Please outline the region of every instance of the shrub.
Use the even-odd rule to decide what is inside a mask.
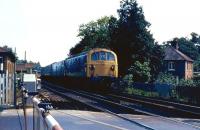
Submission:
[[[155,83],[164,84],[169,84],[176,85],[177,84],[177,80],[176,79],[172,74],[164,73],[160,73],[158,76],[157,81],[156,79]]]
[[[151,73],[150,75],[151,68],[149,66],[149,62],[144,62],[142,63],[138,61],[137,61],[128,69],[130,70],[128,70],[131,75],[132,73],[133,79],[135,82],[141,82],[145,83],[143,82],[147,82],[150,80],[151,76]]]
[[[185,86],[192,87],[196,86],[196,84],[192,79],[184,80],[186,79],[181,79],[179,82],[178,86]]]

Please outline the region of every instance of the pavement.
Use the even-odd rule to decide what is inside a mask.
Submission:
[[[24,114],[22,109],[5,109],[7,110],[0,111],[0,130],[24,130],[25,126],[24,119]],[[28,130],[32,130],[32,109],[27,109],[27,122]]]
[[[162,118],[154,116],[141,115],[121,114],[121,115],[130,119],[134,121],[135,123],[131,122],[109,114],[100,112],[83,111],[71,110],[53,110],[52,112],[51,110],[51,115],[56,119],[65,130],[95,130],[93,129],[100,130],[120,129],[123,130],[142,130],[146,128],[137,125],[137,122],[138,123],[144,126],[157,130],[200,130],[200,120],[190,119],[190,122],[194,122],[193,123],[188,123],[180,122],[186,120],[184,119],[179,119],[179,120],[171,118]],[[195,122],[196,123],[198,122],[198,124],[192,124]]]
[[[134,121],[135,123],[131,122],[115,116],[106,113],[100,112],[85,111],[71,110],[51,110],[50,113],[57,121],[61,126],[64,130],[144,130],[145,128],[138,125],[138,124],[157,130],[200,130],[200,120],[198,119],[193,119],[173,118],[162,118],[154,116],[140,115],[122,114],[122,116],[126,117]],[[22,109],[8,109],[0,112],[0,130],[24,130],[24,114]],[[33,126],[32,121],[33,123],[32,113],[33,113],[32,109],[27,109],[27,118],[28,130],[32,130]]]

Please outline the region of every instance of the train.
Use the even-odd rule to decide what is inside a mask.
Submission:
[[[100,81],[108,81],[115,80],[118,76],[118,65],[117,56],[113,51],[103,48],[95,48],[88,51],[83,52],[76,55],[70,56],[70,57],[58,62],[53,63],[47,66],[42,68],[41,73],[41,77],[45,78],[45,80],[49,79],[53,80],[57,80],[60,79],[59,82],[63,82],[67,83],[74,81],[77,83],[77,80],[79,80],[78,82],[82,84],[86,82],[95,81],[99,82]]]

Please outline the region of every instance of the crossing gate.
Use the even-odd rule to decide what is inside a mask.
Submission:
[[[14,75],[12,74],[0,74],[0,107],[10,107],[14,105]]]

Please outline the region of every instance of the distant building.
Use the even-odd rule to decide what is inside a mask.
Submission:
[[[176,49],[171,46],[170,46],[165,49],[164,66],[164,71],[168,73],[170,73],[175,76],[179,78],[179,79],[183,78],[184,79],[191,79],[193,76],[193,60],[189,57],[184,54],[178,50],[178,46],[176,46]]]
[[[24,73],[29,74],[37,74],[38,78],[40,75],[40,73],[41,67],[39,63],[27,62],[19,62],[21,63],[17,63],[16,66],[16,73],[18,74],[18,78],[19,78],[23,75],[20,75]]]
[[[35,64],[33,63],[17,63],[16,66],[16,72],[19,73],[29,73],[29,74],[33,73],[33,68]]]

